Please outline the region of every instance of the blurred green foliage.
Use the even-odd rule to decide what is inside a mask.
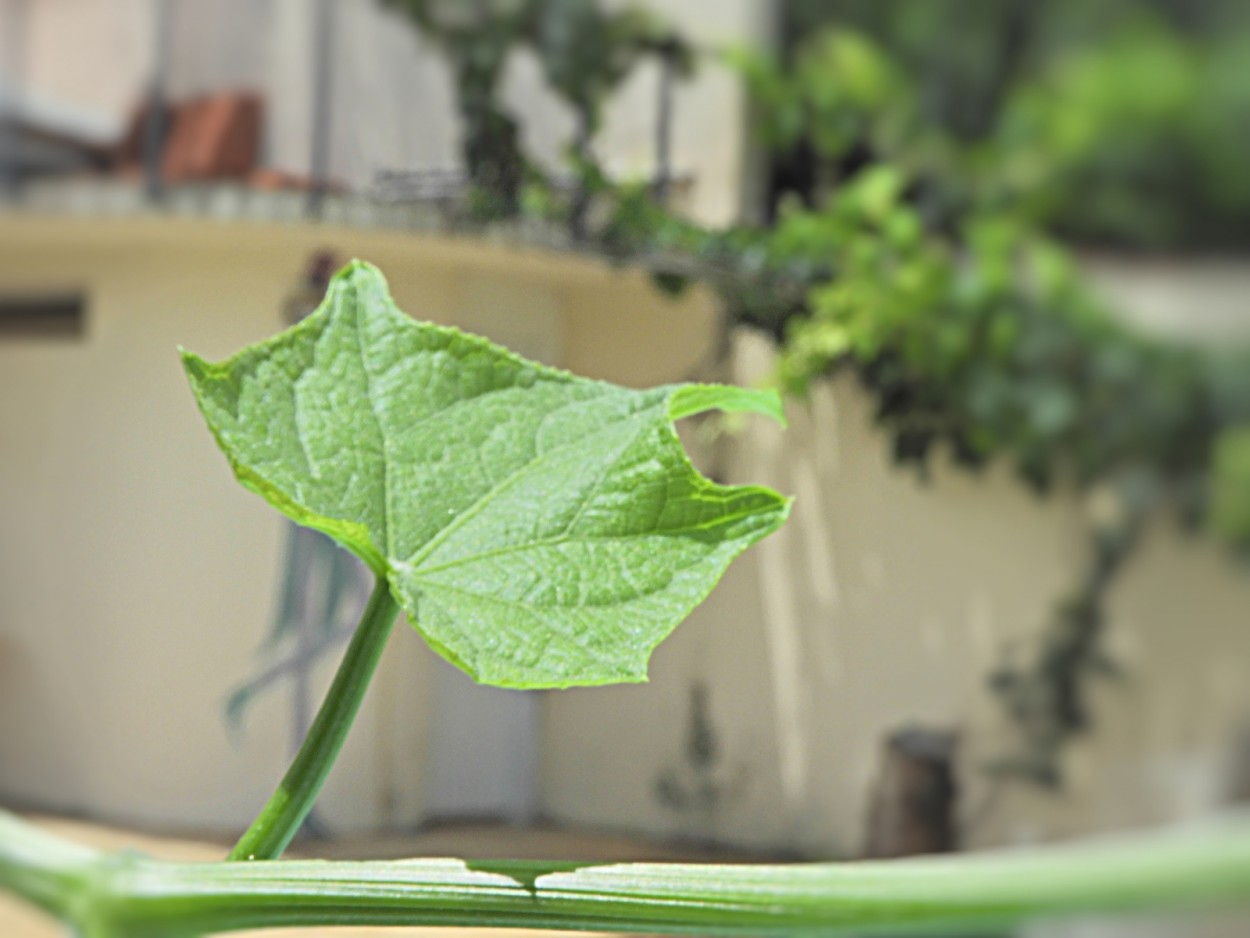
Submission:
[[[1093,492],[1113,507],[1091,523],[1087,567],[1029,654],[998,669],[991,682],[1023,736],[1021,752],[1001,766],[1044,783],[1057,784],[1063,742],[1086,728],[1085,677],[1109,668],[1100,649],[1106,593],[1132,552],[1144,520],[1160,508],[1250,550],[1250,349],[1211,350],[1146,337],[1124,326],[1087,288],[1063,241],[1144,249],[1234,248],[1250,243],[1250,177],[1240,165],[1250,146],[1250,27],[1250,5],[1237,0],[1100,0],[963,0],[959,3],[790,0],[781,56],[740,48],[720,55],[751,93],[757,142],[774,156],[765,222],[711,230],[667,209],[646,181],[616,182],[601,169],[590,143],[603,102],[643,54],[660,54],[690,70],[694,45],[648,15],[620,5],[605,13],[591,0],[511,0],[513,38],[538,52],[552,90],[583,117],[569,159],[577,184],[572,193],[532,169],[512,200],[520,214],[569,224],[573,243],[651,270],[660,289],[676,293],[695,280],[718,291],[733,321],[768,332],[779,346],[778,380],[795,395],[837,371],[853,373],[873,398],[896,461],[925,471],[935,456],[975,471],[991,460],[1005,460],[1039,493],[1058,485]],[[426,24],[438,0],[394,0]],[[444,38],[452,57],[471,53]]]
[[[902,0],[788,0],[783,34],[791,67],[751,76],[762,97],[792,112],[797,102],[825,129],[860,125],[851,138],[817,129],[807,134],[789,113],[790,143],[811,143],[811,152],[789,153],[790,161],[824,163],[817,174],[868,160],[901,163],[916,177],[927,214],[936,224],[978,209],[1009,210],[1068,239],[1123,247],[1177,250],[1244,247],[1250,240],[1250,181],[1241,166],[1250,141],[1250,5],[1238,0],[963,0],[959,3],[915,3]]]

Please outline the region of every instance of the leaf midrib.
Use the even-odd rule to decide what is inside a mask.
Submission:
[[[744,509],[736,513],[723,515],[712,521],[679,527],[638,533],[620,534],[593,534],[579,535],[563,534],[557,537],[529,541],[524,543],[506,546],[458,558],[433,566],[419,567],[414,565],[408,575],[417,580],[422,580],[433,574],[467,564],[500,556],[537,548],[584,541],[628,541],[648,537],[666,537],[693,534],[719,526],[731,524],[744,518],[759,514],[758,509]]]
[[[611,654],[606,655],[599,649],[586,641],[580,633],[567,631],[558,620],[554,621],[539,612],[546,607],[528,606],[487,594],[478,593],[464,588],[448,587],[447,591],[469,596],[488,604],[503,606],[510,611],[528,616],[542,623],[548,629],[548,635],[545,641],[548,646],[554,635],[565,643],[581,649],[587,657],[608,671],[618,671],[622,670],[619,664]],[[446,606],[428,596],[423,596],[426,602],[441,611],[443,615],[454,620]]]
[[[386,561],[395,559],[393,493],[390,478],[391,442],[378,409],[379,402],[375,397],[373,383],[375,378],[362,336],[365,331],[362,320],[363,313],[357,292],[352,292],[354,326],[352,333],[365,381],[365,395],[381,445],[382,455],[381,480],[383,503],[382,523],[383,527],[383,550]],[[410,434],[431,421],[444,418],[448,412],[456,408],[499,393],[516,390],[515,384],[504,387],[493,387],[457,399],[423,416],[405,429]],[[417,557],[438,540],[442,539],[463,515],[461,515],[436,533],[413,557]],[[402,312],[386,310],[406,325],[412,321]],[[544,417],[544,422],[548,416],[577,402],[567,402]],[[516,471],[521,473],[537,460],[532,460]],[[510,477],[497,484],[492,490],[509,481]],[[305,446],[301,433],[299,441],[301,448]],[[483,498],[491,497],[489,491]],[[470,508],[477,508],[477,502]]]
[[[383,526],[384,555],[388,558],[393,556],[392,489],[390,482],[390,441],[378,409],[379,403],[375,398],[373,385],[374,377],[362,338],[362,311],[358,293],[353,291],[352,296],[354,319],[354,327],[352,331],[365,380],[365,394],[381,445],[381,479],[383,502]]]
[[[565,442],[539,453],[515,469],[476,499],[414,552],[405,564],[415,570],[421,569],[421,563],[455,533],[479,514],[497,497],[526,476],[538,464],[573,447],[584,447],[588,440],[592,440],[624,424],[636,422],[640,416],[665,403],[663,398],[658,404],[633,411],[619,420],[601,426],[588,435]],[[565,403],[545,414],[540,424],[544,424],[555,415],[573,406],[586,403],[586,399]],[[465,559],[484,555],[477,554]]]

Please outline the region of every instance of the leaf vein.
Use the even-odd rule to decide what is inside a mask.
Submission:
[[[735,513],[720,516],[711,521],[677,528],[661,529],[639,533],[613,534],[586,534],[575,536],[563,534],[555,537],[524,542],[453,559],[437,565],[421,567],[410,564],[411,574],[419,579],[446,570],[513,553],[523,552],[528,550],[571,543],[615,541],[627,542],[650,537],[666,537],[694,534],[760,514],[759,509],[745,509]]]
[[[516,613],[527,616],[545,626],[549,631],[581,649],[589,657],[601,664],[615,668],[619,667],[619,660],[610,652],[606,654],[587,642],[586,637],[583,633],[569,630],[561,619],[544,616],[538,611],[547,607],[510,600],[491,594],[478,592],[468,588],[439,583],[438,586],[448,591],[472,597],[489,605],[502,606]],[[449,610],[436,600],[432,603],[442,609],[446,615]],[[423,592],[422,597],[428,602],[430,598],[427,592]]]
[[[563,443],[534,456],[508,474],[475,500],[472,504],[439,530],[408,559],[407,563],[413,567],[417,567],[450,537],[485,509],[494,500],[554,455],[562,453],[572,447],[584,447],[587,441],[603,434],[617,426],[620,421],[603,425],[586,436]],[[575,404],[585,403],[583,401],[566,402],[551,411],[548,417]],[[636,411],[621,420],[633,420],[646,411]]]

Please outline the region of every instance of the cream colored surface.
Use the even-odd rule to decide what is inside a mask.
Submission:
[[[1125,675],[1098,683],[1093,699],[1097,728],[1071,750],[1068,792],[1049,796],[1015,785],[990,801],[983,765],[1011,743],[984,683],[1010,642],[1026,644],[1077,573],[1083,547],[1081,506],[1067,496],[1037,500],[1006,472],[996,470],[979,479],[940,466],[928,485],[888,464],[887,443],[872,427],[869,400],[848,381],[819,389],[808,405],[790,404],[788,432],[756,422],[720,456],[733,482],[766,482],[798,497],[789,525],[741,559],[713,594],[654,656],[650,685],[565,691],[548,697],[545,808],[555,819],[722,838],[741,844],[797,848],[814,855],[854,855],[860,848],[877,754],[885,733],[911,722],[959,729],[962,737],[964,809],[973,844],[1025,841],[1156,823],[1206,810],[1223,798],[1235,749],[1250,722],[1250,581],[1223,553],[1160,522],[1113,594],[1110,642]],[[660,772],[682,765],[690,685],[705,682],[723,758],[713,777],[728,793],[712,810],[677,812],[662,806],[653,793]],[[738,338],[734,378],[748,382],[768,371],[768,350],[754,337]]]
[[[281,518],[235,483],[191,402],[175,351],[179,343],[215,359],[278,330],[282,303],[311,251],[325,247],[374,260],[386,273],[401,307],[428,318],[448,322],[463,314],[479,330],[508,336],[532,327],[482,283],[500,278],[549,297],[559,314],[550,324],[567,366],[647,384],[681,377],[705,355],[713,308],[696,293],[679,305],[657,298],[641,276],[615,272],[595,262],[395,233],[165,220],[70,221],[0,216],[0,294],[76,287],[89,298],[84,341],[0,340],[0,666],[0,802],[90,813],[101,818],[185,827],[236,827],[248,821],[280,776],[288,755],[287,706],[281,692],[260,699],[241,738],[231,741],[222,720],[223,697],[249,671],[276,602]],[[324,798],[324,816],[337,831],[413,822],[420,816],[429,651],[402,626]],[[599,356],[595,323],[610,320],[617,366]],[[663,331],[674,338],[670,345],[650,341]]]

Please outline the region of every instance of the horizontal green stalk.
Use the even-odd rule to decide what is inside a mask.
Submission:
[[[86,889],[89,881],[96,873],[102,860],[102,854],[47,833],[0,810],[0,891],[7,891],[59,918],[71,918],[71,905]]]
[[[624,932],[724,934],[793,934],[817,930],[830,934],[979,933],[1041,916],[1250,903],[1250,814],[1230,815],[1202,825],[1060,846],[878,862],[778,865],[591,864],[425,860],[386,862],[300,861],[188,864],[94,854],[71,847],[0,813],[0,886],[69,919],[89,936],[174,936],[262,927],[356,925],[447,925],[585,929]]]

